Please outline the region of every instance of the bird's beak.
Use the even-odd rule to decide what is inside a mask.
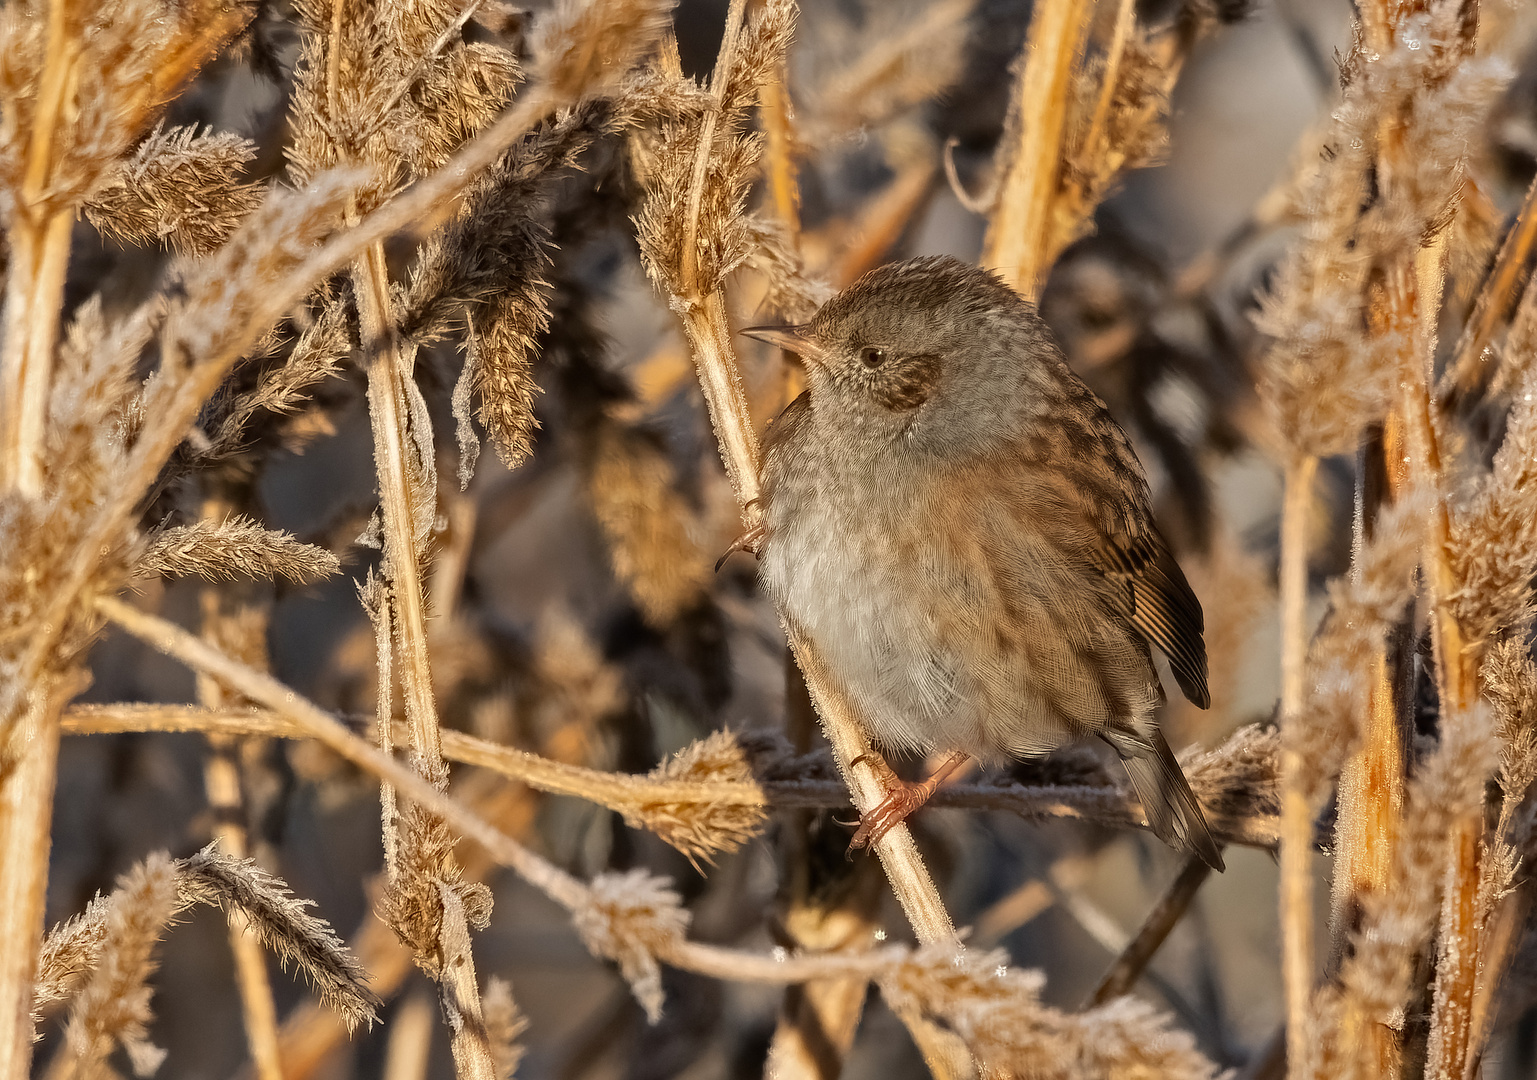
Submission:
[[[819,360],[821,351],[809,335],[809,325],[765,325],[745,328],[740,331],[743,335],[760,340],[801,356],[803,360],[810,362]]]

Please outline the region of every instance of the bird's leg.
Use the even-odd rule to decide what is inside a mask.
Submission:
[[[738,536],[715,563],[714,569],[717,573],[726,560],[734,553],[738,551],[747,551],[757,556],[759,552],[759,546],[765,535],[765,527],[762,523]]]
[[[860,755],[851,765],[863,760],[873,766],[885,792],[885,799],[861,816],[860,825],[850,843],[850,852],[877,842],[887,832],[925,804],[945,781],[973,760],[965,752],[956,752],[946,759],[934,773],[921,782],[903,781],[895,775],[882,759],[875,755]]]

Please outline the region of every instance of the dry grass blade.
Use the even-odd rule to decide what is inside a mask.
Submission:
[[[170,527],[151,535],[147,547],[135,564],[134,571],[138,576],[197,576],[210,581],[229,581],[239,578],[286,580],[295,584],[309,584],[340,573],[340,560],[331,551],[301,542],[282,530],[267,530],[251,519],[238,516],[219,522],[202,520],[190,525]]]
[[[377,1021],[378,1000],[367,987],[367,974],[327,923],[304,910],[314,902],[293,897],[284,881],[269,874],[248,859],[236,859],[220,854],[212,845],[181,863],[180,895],[185,903],[204,903],[229,911],[240,910],[253,934],[284,963],[303,973],[325,1005],[338,1010],[350,1028]]]

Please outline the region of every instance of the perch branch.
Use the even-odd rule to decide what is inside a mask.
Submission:
[[[850,805],[849,789],[842,781],[802,779],[753,782],[657,780],[644,775],[605,772],[564,763],[448,729],[442,732],[443,755],[449,760],[483,768],[548,793],[581,798],[623,814],[654,805],[714,804],[790,809],[841,809]],[[1142,815],[1124,790],[1112,786],[963,784],[940,789],[929,803],[931,807],[1005,812],[1036,820],[1068,818],[1115,827],[1143,827]],[[307,729],[272,709],[210,711],[192,706],[126,704],[73,706],[63,714],[63,734],[86,735],[131,732],[196,732],[295,739],[309,738]],[[1274,850],[1279,836],[1276,818],[1266,813],[1234,818],[1213,815],[1211,826],[1220,843]],[[396,745],[409,746],[409,732],[399,723],[393,733]],[[359,718],[354,726],[365,727],[372,719]],[[1315,847],[1327,838],[1320,836],[1313,839]]]

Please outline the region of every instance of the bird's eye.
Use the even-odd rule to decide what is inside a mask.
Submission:
[[[884,364],[887,358],[887,352],[880,347],[866,346],[860,350],[860,361],[869,368],[876,368]]]

